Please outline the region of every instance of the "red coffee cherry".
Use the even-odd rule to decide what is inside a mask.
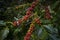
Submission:
[[[31,15],[31,11],[27,11],[26,14],[27,15]]]
[[[34,4],[30,6],[33,8],[36,6]]]
[[[26,21],[29,17],[29,15],[25,15],[23,18],[23,20],[25,20]]]
[[[27,37],[31,36],[31,33],[29,31],[26,35]]]
[[[24,40],[30,40],[30,37],[26,37],[25,35]]]
[[[35,21],[37,24],[41,24],[41,22],[38,17],[37,19],[36,17]]]
[[[41,24],[41,22],[39,21],[35,22],[38,24]]]
[[[33,11],[33,8],[31,7],[29,8],[28,9],[28,10]]]
[[[22,19],[19,19],[18,22],[20,25],[22,23]]]

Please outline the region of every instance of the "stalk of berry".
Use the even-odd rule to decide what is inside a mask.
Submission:
[[[30,40],[31,35],[34,30],[35,26],[33,23],[30,25],[30,27],[24,38],[24,40]]]
[[[20,20],[13,22],[13,25],[16,26],[20,24],[24,21],[28,20],[31,15],[31,13],[37,4],[38,0],[36,0],[32,3],[31,7],[29,7],[27,11],[25,16]]]
[[[46,6],[45,9],[45,18],[47,19],[51,19],[51,17],[48,6]]]

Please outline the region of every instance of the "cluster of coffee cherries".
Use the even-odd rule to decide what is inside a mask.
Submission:
[[[31,35],[35,28],[35,27],[34,23],[38,23],[37,24],[41,25],[41,22],[39,18],[35,18],[31,24],[29,29],[24,38],[24,40],[30,40]]]
[[[28,20],[31,15],[32,12],[36,5],[37,5],[38,1],[39,0],[34,0],[36,1],[32,2],[32,5],[27,9],[26,14],[23,18],[13,22],[13,25],[16,26],[20,24],[24,21]]]
[[[51,17],[48,6],[46,6],[45,9],[45,14],[46,12],[45,17],[47,19],[51,19]]]
[[[31,35],[34,30],[35,26],[33,23],[30,25],[30,27],[24,38],[24,40],[30,40]]]

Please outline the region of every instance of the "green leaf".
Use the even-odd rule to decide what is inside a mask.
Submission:
[[[18,28],[16,29],[15,29],[13,34],[15,35],[23,29],[21,27],[20,29]]]
[[[0,40],[4,40],[7,36],[9,32],[9,28],[5,27],[7,28],[3,28],[5,29],[1,30],[0,35]]]
[[[38,37],[42,34],[43,30],[42,32],[42,28],[41,27],[38,31]]]
[[[46,40],[48,36],[48,34],[44,28],[43,31],[41,35],[40,34],[40,39],[42,40]]]
[[[0,20],[0,26],[5,26],[7,24],[5,22]]]
[[[51,5],[52,9],[55,9],[57,5],[58,5],[60,1],[56,1],[53,5],[52,3],[52,7]]]
[[[50,33],[57,33],[56,28],[52,28],[54,27],[50,24],[48,25],[43,25],[46,31]]]
[[[48,35],[54,40],[60,40],[58,37],[57,39],[57,35],[51,34]]]

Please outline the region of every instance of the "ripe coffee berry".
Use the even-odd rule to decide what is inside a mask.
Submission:
[[[41,22],[39,21],[35,22],[38,24],[41,24]]]
[[[30,40],[30,37],[26,37],[25,35],[24,40]]]
[[[32,34],[29,32],[25,35],[28,37]]]
[[[32,8],[36,7],[34,6],[36,5],[31,5]]]
[[[27,11],[26,14],[26,15],[30,15],[31,13],[31,11]]]
[[[22,22],[22,20],[20,19],[18,21],[20,25]]]
[[[37,24],[41,24],[41,22],[38,17],[37,19],[36,17],[35,21]]]
[[[29,15],[25,15],[23,18],[23,20],[25,20],[26,21],[29,17]]]
[[[32,11],[34,9],[31,7],[27,9],[30,11]]]
[[[29,40],[31,35],[30,31],[29,33],[28,31],[26,35],[24,38],[24,40]]]

